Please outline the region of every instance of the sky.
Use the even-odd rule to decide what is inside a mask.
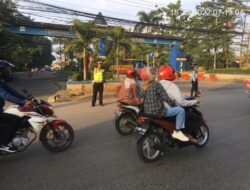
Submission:
[[[156,6],[161,7],[170,3],[175,3],[177,0],[38,0],[38,1],[46,3],[60,6],[70,8],[76,10],[83,11],[91,13],[98,14],[98,12],[102,12],[103,15],[108,16],[126,19],[133,20],[138,20],[137,14],[139,11],[143,11],[148,12],[156,7]],[[32,15],[31,17],[36,21],[46,22],[50,22],[55,23],[60,22],[59,20],[67,20],[65,15],[55,16],[56,17],[46,15],[46,13],[41,13],[50,18],[43,18]],[[194,14],[196,5],[197,5],[204,0],[182,0],[182,8],[186,11],[192,11]],[[23,10],[26,12],[32,13],[32,11]],[[52,18],[56,18],[57,20],[53,20]],[[37,14],[35,11],[33,14]]]

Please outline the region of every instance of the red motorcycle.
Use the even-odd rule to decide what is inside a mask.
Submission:
[[[193,106],[185,108],[186,112],[191,114],[196,117],[199,122],[194,125],[186,126],[185,130],[188,131],[183,131],[187,136],[192,137],[189,142],[183,142],[173,138],[171,135],[175,129],[175,117],[163,118],[157,117],[150,115],[146,114],[142,114],[139,119],[139,126],[137,126],[135,130],[136,134],[137,144],[137,151],[139,156],[143,161],[148,162],[152,162],[158,160],[162,154],[167,150],[167,148],[173,149],[177,149],[192,145],[199,147],[204,147],[207,143],[209,139],[209,130],[203,117],[202,113],[197,109],[198,105]]]

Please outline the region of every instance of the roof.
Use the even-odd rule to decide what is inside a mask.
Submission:
[[[94,22],[95,24],[106,25],[107,25],[107,22],[101,12],[100,11],[96,17],[95,16]]]
[[[68,30],[73,26],[71,25],[63,25],[59,24],[45,23],[40,22],[26,21],[22,21],[18,23],[18,25],[23,26],[30,26],[43,28],[58,29],[64,30]]]

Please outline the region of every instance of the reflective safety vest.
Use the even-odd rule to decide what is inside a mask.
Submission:
[[[98,82],[99,83],[103,82],[104,78],[104,69],[99,69],[95,68],[94,71],[94,82]]]

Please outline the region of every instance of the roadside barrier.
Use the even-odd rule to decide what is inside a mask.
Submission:
[[[179,73],[175,73],[176,80],[179,80]]]
[[[198,73],[198,79],[199,81],[203,81],[205,78],[204,74],[202,73]]]
[[[187,73],[183,73],[182,75],[182,79],[185,80],[189,80],[189,74]]]
[[[217,78],[215,74],[209,74],[209,81],[217,81]]]

